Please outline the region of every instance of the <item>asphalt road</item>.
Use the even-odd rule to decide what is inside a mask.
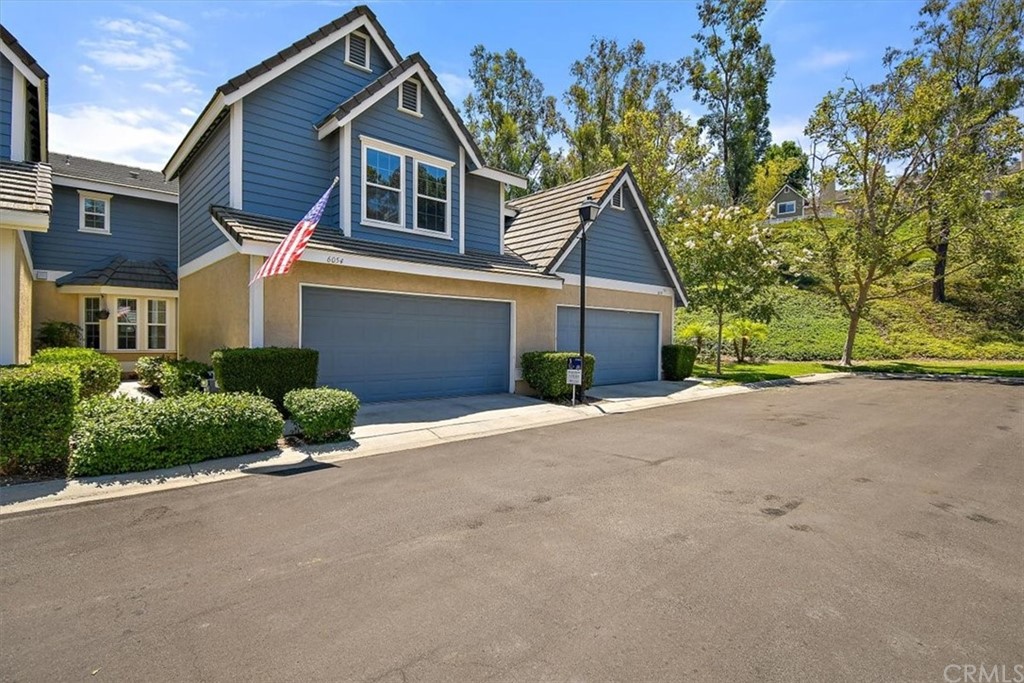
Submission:
[[[942,681],[946,666],[1005,665],[1009,677],[1024,655],[1024,387],[982,383],[858,378],[700,402],[364,459],[287,477],[263,476],[5,518],[0,524],[0,680],[246,680],[258,681],[587,680]]]

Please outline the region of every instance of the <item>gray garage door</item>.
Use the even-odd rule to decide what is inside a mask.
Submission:
[[[319,381],[322,385],[351,389],[363,402],[507,392],[509,388],[510,307],[508,303],[363,292],[322,288],[304,287],[302,291],[302,346],[320,350]]]
[[[595,385],[601,385],[653,380],[658,379],[660,350],[657,314],[594,309],[588,307],[586,318],[586,352],[595,355]],[[557,344],[559,351],[579,351],[579,308],[558,307],[557,324],[558,329]]]

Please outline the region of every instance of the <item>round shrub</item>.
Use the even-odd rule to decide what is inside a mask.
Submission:
[[[697,350],[694,346],[682,345],[667,345],[662,347],[662,368],[664,379],[671,381],[681,381],[692,375],[693,367],[697,357]]]
[[[62,475],[67,462],[75,407],[79,397],[79,376],[70,369],[55,365],[0,368],[0,473],[11,474],[21,471],[31,471]]]
[[[184,359],[167,360],[160,366],[158,376],[158,386],[163,395],[169,397],[182,396],[189,393],[195,393],[203,391],[203,385],[211,369],[209,365],[196,361]]]
[[[153,388],[160,387],[159,374],[162,366],[168,359],[162,356],[145,356],[137,359],[135,369],[138,380],[141,385]]]
[[[578,358],[579,353],[567,352],[554,352],[537,351],[524,353],[521,359],[524,381],[544,399],[558,399],[572,396],[572,385],[566,384],[566,373],[569,358]],[[584,385],[587,390],[593,385],[595,359],[593,355],[587,353],[584,359]]]
[[[121,372],[118,361],[93,349],[81,348],[49,348],[37,352],[32,358],[32,365],[51,364],[62,364],[74,367],[79,375],[82,400],[93,396],[110,394],[119,387]]]
[[[327,388],[294,389],[284,396],[284,405],[306,440],[313,443],[323,443],[348,439],[354,426],[356,414],[360,406],[358,398],[349,391]]]

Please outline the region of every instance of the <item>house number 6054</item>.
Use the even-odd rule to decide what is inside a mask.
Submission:
[[[342,264],[345,260],[340,256],[330,255],[326,257],[326,263],[331,264]]]

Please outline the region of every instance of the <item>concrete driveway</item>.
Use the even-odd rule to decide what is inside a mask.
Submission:
[[[291,476],[264,476],[0,519],[0,680],[631,680],[857,680],[942,681],[947,666],[1024,665],[1024,388],[989,383],[856,378],[635,412],[357,460]]]

